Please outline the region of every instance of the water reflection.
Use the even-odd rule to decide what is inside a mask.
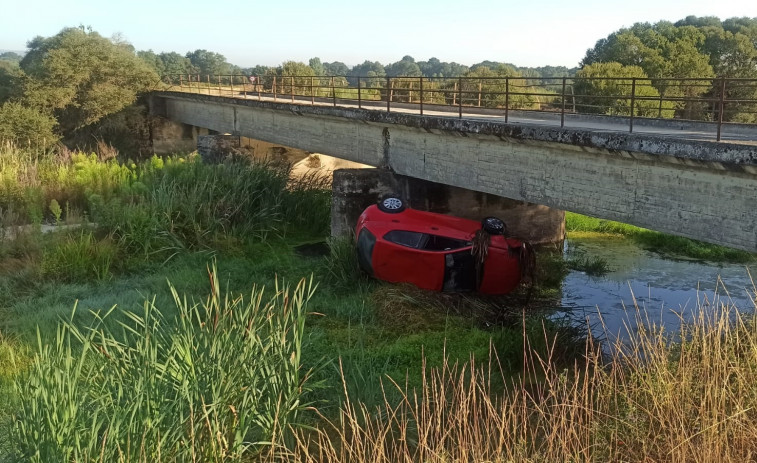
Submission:
[[[757,264],[717,264],[692,260],[670,259],[640,248],[629,240],[612,237],[569,239],[566,244],[566,252],[584,251],[588,255],[605,259],[609,264],[611,271],[602,277],[593,277],[580,272],[571,272],[563,282],[562,306],[577,323],[589,324],[594,335],[611,339],[617,336],[627,337],[627,326],[632,330],[636,328],[637,311],[634,305],[634,297],[643,317],[664,326],[666,330],[676,331],[680,325],[680,316],[689,321],[699,305],[713,314],[723,302],[731,301],[743,312],[754,312],[755,308],[753,301],[755,291],[749,272],[757,278]]]

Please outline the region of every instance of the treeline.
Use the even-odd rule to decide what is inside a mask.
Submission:
[[[587,51],[576,77],[586,79],[577,81],[576,93],[590,96],[579,99],[583,112],[609,113],[627,115],[630,111],[630,99],[613,99],[608,96],[628,93],[631,78],[641,79],[635,95],[642,97],[635,104],[635,114],[642,116],[679,117],[690,119],[717,119],[718,104],[714,101],[702,101],[702,99],[717,100],[721,98],[742,101],[730,103],[724,110],[723,118],[727,121],[755,123],[757,119],[755,104],[743,101],[757,99],[757,86],[754,82],[748,83],[733,81],[722,91],[723,82],[713,79],[757,79],[757,18],[732,18],[722,21],[718,18],[690,16],[678,22],[637,23],[629,28],[623,28],[598,41],[595,46]],[[615,81],[589,80],[597,77],[630,78]]]
[[[119,37],[106,38],[87,27],[66,28],[53,37],[37,37],[29,41],[24,56],[11,52],[0,53],[0,140],[10,140],[20,145],[51,146],[63,136],[69,143],[108,137],[118,132],[131,139],[133,132],[147,129],[134,105],[138,95],[157,87],[170,75],[222,75],[259,76],[264,85],[277,77],[280,84],[304,87],[310,85],[309,76],[341,76],[335,84],[346,89],[355,89],[361,76],[360,86],[374,92],[379,99],[384,91],[401,101],[418,101],[417,82],[400,80],[386,91],[386,77],[410,77],[424,80],[424,102],[454,104],[461,95],[464,104],[527,109],[555,109],[558,105],[579,112],[630,115],[632,105],[635,116],[731,121],[757,123],[757,85],[753,82],[730,82],[725,88],[719,79],[757,79],[757,18],[688,17],[678,22],[638,23],[610,34],[591,47],[577,69],[560,66],[519,67],[507,62],[485,61],[468,66],[435,58],[420,62],[409,56],[388,64],[368,60],[351,67],[339,61],[323,62],[315,56],[307,62],[286,61],[279,66],[240,67],[228,62],[221,53],[200,49],[185,53],[140,51]],[[570,100],[566,102],[553,95],[562,91],[560,79],[548,83],[536,79],[570,77]],[[457,77],[476,78],[458,85],[453,80]],[[731,100],[721,112],[718,103],[720,99]]]

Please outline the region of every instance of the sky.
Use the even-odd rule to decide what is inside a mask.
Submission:
[[[259,64],[272,66],[290,60],[307,62],[311,57],[319,57],[324,62],[342,61],[350,66],[369,60],[389,64],[408,54],[420,62],[432,58],[469,65],[485,60],[508,62],[521,66],[558,65],[576,67],[588,48],[612,32],[636,22],[676,21],[690,15],[726,18],[737,16],[757,17],[757,0],[465,0],[381,0],[377,1],[355,0],[202,1],[190,0],[28,0],[13,2],[11,7],[1,7],[3,19],[0,29],[0,50],[24,50],[28,40],[36,36],[52,36],[65,27],[87,26],[107,37],[118,33],[140,50],[185,53],[199,48],[223,54],[230,63],[245,67]]]

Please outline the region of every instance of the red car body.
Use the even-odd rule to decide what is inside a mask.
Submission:
[[[475,221],[446,215],[403,208],[399,211],[384,211],[373,204],[360,215],[356,228],[358,260],[362,269],[376,278],[391,282],[408,282],[425,289],[437,291],[476,291],[489,294],[505,294],[516,288],[521,280],[521,259],[523,244],[520,240],[507,238],[503,235],[491,235],[482,275],[477,276],[477,268],[472,251],[474,235],[483,225]]]

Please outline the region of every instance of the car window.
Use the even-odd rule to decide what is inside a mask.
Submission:
[[[432,251],[442,251],[458,249],[471,245],[466,241],[441,236],[409,231],[399,230],[393,230],[384,235],[385,240],[401,245],[417,249]]]
[[[427,238],[426,234],[415,232],[399,230],[393,230],[384,235],[384,239],[386,240],[400,245],[418,249],[421,249]]]

